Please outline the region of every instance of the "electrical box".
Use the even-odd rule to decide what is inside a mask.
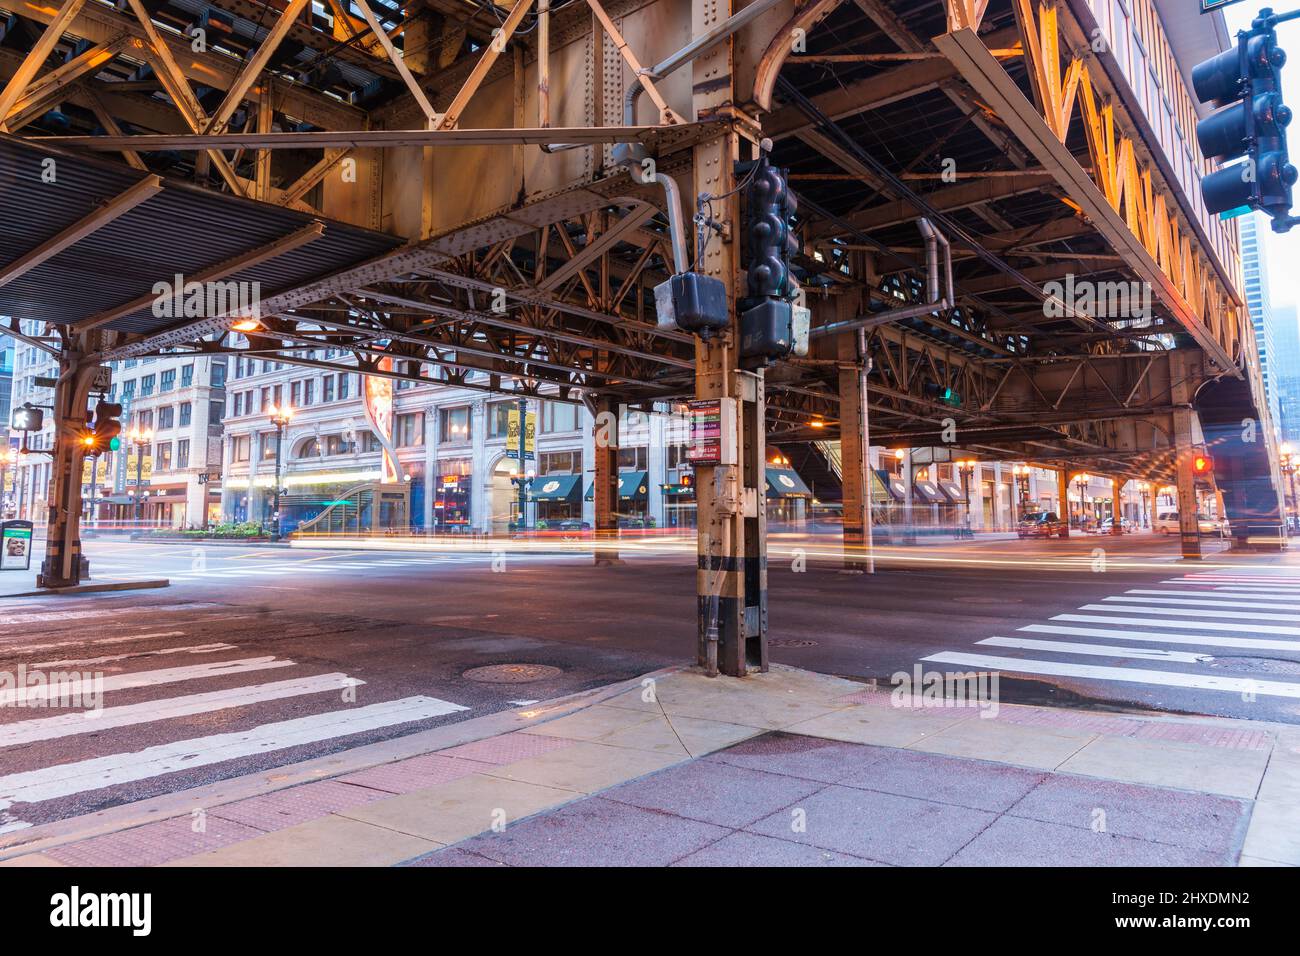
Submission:
[[[707,338],[727,327],[729,321],[726,290],[723,280],[698,273],[688,272],[674,275],[654,289],[658,327],[663,328],[676,328]]]

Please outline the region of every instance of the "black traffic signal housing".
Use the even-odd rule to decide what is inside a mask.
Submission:
[[[10,430],[23,432],[40,431],[43,427],[44,422],[42,409],[27,403],[14,408],[11,413]]]
[[[109,451],[116,451],[120,446],[119,435],[122,429],[120,418],[123,412],[122,404],[99,401],[96,405],[92,418],[88,425],[88,430],[83,438],[87,455],[99,455]]]
[[[790,265],[791,257],[800,251],[793,229],[798,200],[788,186],[787,171],[772,165],[765,149],[756,161],[738,165],[737,173],[745,184],[745,230],[747,250],[747,294],[740,304],[741,355],[748,365],[762,366],[792,353],[805,354],[807,349],[807,310],[794,305],[801,291]]]
[[[1238,32],[1237,45],[1195,66],[1192,71],[1193,90],[1200,101],[1220,107],[1196,125],[1196,134],[1202,153],[1223,163],[1245,157],[1243,162],[1227,165],[1201,179],[1202,196],[1209,213],[1222,214],[1248,209],[1260,210],[1273,218],[1272,230],[1286,233],[1297,220],[1290,213],[1297,170],[1289,161],[1286,132],[1293,112],[1282,100],[1281,71],[1287,56],[1276,44],[1275,24],[1279,20],[1266,10],[1253,22],[1251,30]]]

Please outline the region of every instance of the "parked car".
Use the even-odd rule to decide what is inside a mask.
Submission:
[[[1102,534],[1111,534],[1113,527],[1113,518],[1108,517],[1103,520],[1092,529],[1097,533]],[[1122,533],[1132,533],[1135,529],[1131,521],[1126,517],[1121,519],[1121,525]]]
[[[1019,538],[1059,536],[1063,538],[1068,536],[1068,526],[1055,512],[1030,512],[1022,516],[1017,528]]]
[[[1180,533],[1179,515],[1178,511],[1163,511],[1158,513],[1153,523],[1153,530],[1158,533],[1167,535]],[[1198,514],[1197,519],[1199,533],[1203,535],[1222,535],[1227,533],[1227,523],[1203,514]]]

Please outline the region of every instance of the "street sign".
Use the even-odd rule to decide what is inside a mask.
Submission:
[[[111,390],[112,371],[111,367],[106,365],[97,366],[90,390],[97,393],[107,393]]]
[[[736,464],[737,459],[734,424],[736,411],[735,398],[721,398],[691,401],[687,403],[690,423],[690,434],[686,456],[691,465],[707,466]]]
[[[1208,13],[1220,8],[1240,2],[1240,0],[1201,0],[1201,15]]]
[[[32,521],[12,520],[0,523],[0,570],[29,570],[30,566],[33,534],[33,525]]]

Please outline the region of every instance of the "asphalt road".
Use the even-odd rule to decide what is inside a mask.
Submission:
[[[372,551],[159,545],[94,539],[85,543],[95,581],[167,576],[174,582],[166,589],[68,597],[0,599],[0,671],[103,675],[103,708],[93,720],[76,708],[54,708],[30,687],[0,695],[0,829],[40,823],[312,757],[600,685],[693,658],[696,631],[694,554],[690,543],[659,542],[626,550],[622,566],[596,569],[587,553]],[[850,677],[888,681],[899,670],[999,670],[1003,699],[1158,709],[1300,723],[1300,560],[1211,554],[1196,566],[1177,560],[1172,540],[1136,536],[1058,541],[997,541],[881,550],[875,575],[839,573],[832,539],[774,539],[768,576],[772,660]],[[549,676],[521,683],[486,683],[464,676],[473,667],[504,664],[555,667]]]

